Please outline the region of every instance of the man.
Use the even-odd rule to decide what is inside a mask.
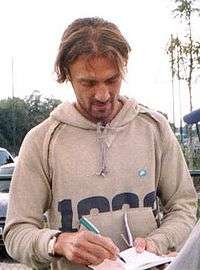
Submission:
[[[97,265],[107,258],[115,260],[120,250],[127,248],[121,236],[125,237],[124,214],[126,212],[132,235],[136,238],[134,243],[138,252],[148,250],[159,254],[163,254],[180,245],[187,237],[195,221],[196,209],[196,194],[178,143],[164,117],[140,105],[134,100],[119,96],[122,79],[125,75],[130,47],[116,25],[99,18],[85,18],[76,20],[68,26],[63,35],[55,65],[59,82],[71,81],[77,100],[73,105],[65,102],[52,112],[49,118],[29,132],[22,145],[11,185],[10,200],[4,236],[6,247],[11,256],[30,266],[41,268],[52,262],[53,269],[86,269],[89,264]],[[159,194],[164,206],[164,218],[160,227],[158,228],[152,211],[156,201],[156,194]],[[100,229],[101,235],[79,229],[79,219],[85,215]],[[42,217],[46,211],[50,228],[43,228]]]

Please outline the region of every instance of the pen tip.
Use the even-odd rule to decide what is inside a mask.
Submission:
[[[125,258],[122,258],[119,254],[118,258],[119,256],[119,259],[125,263],[127,262],[123,259]]]

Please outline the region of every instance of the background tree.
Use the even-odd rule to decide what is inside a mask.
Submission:
[[[172,104],[173,120],[173,126],[175,126],[175,90],[174,86],[175,76],[175,56],[176,40],[171,33],[171,37],[168,45],[167,46],[167,54],[169,55],[171,72],[171,80],[172,100]],[[174,129],[173,131],[175,131]]]
[[[192,19],[197,13],[198,17],[200,14],[200,10],[197,6],[198,1],[196,0],[174,0],[177,5],[177,6],[173,11],[176,17],[179,17],[184,25],[186,26],[185,29],[185,35],[183,41],[178,43],[177,45],[180,49],[180,61],[181,73],[180,78],[184,80],[187,84],[189,95],[189,103],[190,111],[194,110],[193,109],[192,100],[192,91],[193,77],[196,70],[199,69],[200,65],[200,42],[195,40],[194,40],[193,36],[192,27]]]
[[[51,111],[57,106],[61,103],[61,101],[57,99],[47,97],[43,97],[39,91],[35,90],[31,95],[25,98],[25,101],[28,107],[28,113],[29,125],[28,129],[30,130],[33,127],[37,125],[48,117]]]
[[[16,98],[11,98],[0,100],[0,146],[6,148],[15,155],[17,155],[22,142],[26,134],[30,129],[38,124],[48,117],[50,113],[57,105],[61,103],[61,101],[57,99],[43,97],[38,91],[34,91],[30,96],[24,99]]]
[[[28,110],[26,102],[24,100],[17,98],[8,98],[6,101],[5,99],[0,101],[0,146],[7,148],[11,151],[11,152],[16,153],[18,149],[18,145],[20,145],[27,131],[28,114]]]
[[[178,81],[179,89],[179,104],[181,104],[180,84],[181,80],[185,82],[188,90],[189,98],[189,110],[191,111],[193,110],[192,95],[192,87],[195,81],[198,77],[197,72],[200,67],[200,41],[193,39],[192,24],[192,20],[196,13],[199,17],[200,10],[197,6],[197,0],[173,0],[176,6],[173,12],[181,21],[185,28],[184,33],[186,35],[179,37],[174,38],[172,34],[169,43],[168,42],[167,52],[170,58],[170,67],[172,76],[172,87],[174,92],[174,84],[175,74]],[[189,141],[189,167],[193,169],[193,156],[192,158],[193,151],[192,128],[191,126],[188,127]],[[182,131],[182,118],[180,122],[181,126],[181,133]],[[180,112],[181,110],[181,105],[180,106]],[[181,140],[182,142],[182,135]]]

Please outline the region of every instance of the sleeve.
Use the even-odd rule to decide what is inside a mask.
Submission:
[[[161,158],[160,175],[158,182],[158,189],[160,194],[160,198],[163,206],[163,219],[160,227],[154,231],[148,237],[155,242],[161,254],[165,254],[168,250],[179,249],[189,235],[196,221],[197,203],[197,195],[181,149],[179,144],[168,123],[165,123],[163,130],[163,136],[162,141],[163,153]]]
[[[25,138],[20,150],[19,156],[11,183],[8,208],[7,211],[6,223],[4,233],[4,240],[6,248],[11,257],[31,267],[42,269],[55,259],[48,255],[47,247],[50,239],[53,235],[57,233],[57,230],[52,230],[44,227],[44,220],[43,215],[48,208],[51,202],[51,190],[48,177],[48,173],[43,161],[42,143],[38,142],[36,139],[37,131],[31,132]]]

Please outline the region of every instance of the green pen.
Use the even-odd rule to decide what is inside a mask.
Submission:
[[[81,225],[83,225],[87,230],[92,232],[96,234],[100,234],[100,232],[96,227],[96,226],[89,221],[86,217],[82,217],[79,221]],[[126,263],[126,262],[118,253],[117,257],[124,263]]]

